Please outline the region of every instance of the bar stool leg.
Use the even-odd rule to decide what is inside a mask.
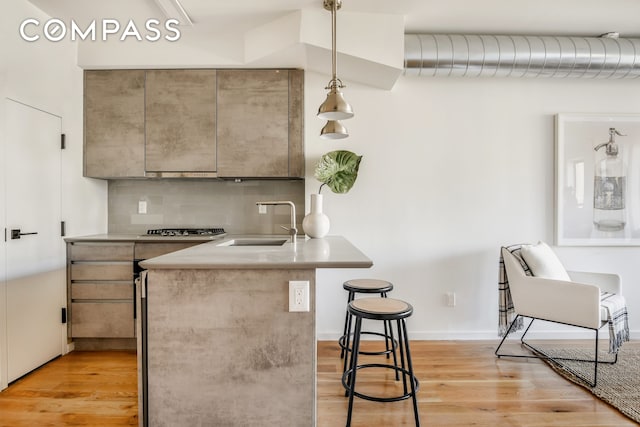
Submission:
[[[390,354],[389,340],[390,342],[388,330],[389,329],[390,329],[390,322],[385,321],[383,322],[384,326],[385,343],[386,357],[388,359],[390,358]],[[381,294],[380,294],[382,298],[387,298],[387,293],[385,292],[381,292]],[[393,349],[393,343],[391,343],[392,347]],[[388,322],[389,324],[389,328],[388,327]]]
[[[351,330],[353,321],[353,317],[347,309],[347,315],[350,316],[349,319],[347,333],[346,337],[345,354],[343,365],[343,373],[347,371],[348,367],[350,367],[353,360],[353,347],[355,344],[355,340],[356,336],[354,331],[353,336],[354,337],[353,342],[350,342],[349,338],[351,335]],[[344,396],[348,398],[348,390],[345,390]],[[359,349],[359,334],[358,336],[358,351]],[[351,351],[349,351],[349,344],[351,344]],[[356,326],[358,320],[356,318]]]
[[[405,343],[401,325],[401,321],[399,318],[397,321],[398,341],[398,345],[400,352],[401,367],[403,371],[402,377],[403,383],[403,389],[405,395],[408,391],[407,384],[407,380],[405,360]]]
[[[409,341],[405,322],[402,318],[402,333],[404,337],[403,341],[405,342],[406,348],[407,369],[409,373],[409,378],[411,385],[411,391],[413,403],[415,422],[416,427],[420,427],[420,422],[418,408],[414,376],[410,351]],[[398,323],[400,326],[400,319]],[[398,333],[401,334],[400,330]]]
[[[353,354],[353,348],[351,352],[347,351],[345,351],[345,355],[343,363],[343,373],[346,372],[348,366],[350,366],[350,359],[353,357],[348,354]],[[345,396],[347,396],[347,392],[345,389]],[[347,350],[349,347],[350,346],[346,346]],[[348,333],[350,333],[350,329],[349,328]],[[354,336],[354,340],[355,342],[355,338]]]
[[[357,369],[357,358],[359,350],[360,340],[360,334],[361,330],[362,318],[357,316],[356,319],[354,335],[354,340],[350,358],[351,360],[350,367],[351,365],[351,372],[348,380],[349,388],[348,392],[349,396],[348,414],[347,416],[346,427],[350,427],[351,423],[353,404]]]
[[[346,310],[345,321],[343,331],[343,335],[344,339],[340,357],[341,359],[345,357],[350,339],[349,335],[351,327],[351,318],[350,314],[348,310]],[[355,295],[354,291],[350,291],[348,297],[347,306],[354,299]],[[346,370],[346,363],[345,368]]]
[[[398,366],[397,362],[396,349],[394,346],[394,337],[393,332],[392,323],[389,319],[389,321],[383,321],[384,327],[385,339],[386,349],[387,353],[386,354],[387,359],[391,358],[390,357],[390,349],[389,345],[390,345],[393,353],[394,366]],[[397,370],[395,372],[395,378],[397,382],[399,379],[399,374]],[[387,292],[380,293],[382,298],[387,298]]]
[[[350,341],[353,316],[349,312],[347,308],[347,312],[345,320],[345,325],[343,347],[341,353],[341,358],[344,358],[343,367],[343,373],[347,370],[348,362],[348,358],[349,350],[351,342]],[[347,307],[350,302],[354,300],[355,296],[355,292],[349,292],[348,301]],[[344,395],[347,396],[346,390]]]
[[[383,322],[384,326],[385,344],[386,358],[388,359],[390,358],[390,354],[389,339],[389,334],[388,327],[387,323],[389,323],[385,321]]]

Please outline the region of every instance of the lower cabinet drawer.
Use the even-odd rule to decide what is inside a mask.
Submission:
[[[124,280],[133,280],[133,262],[114,262],[110,263],[92,262],[75,262],[71,264],[71,280],[85,280],[89,281],[94,280],[109,280],[113,281]]]
[[[133,257],[134,243],[81,243],[75,242],[68,244],[68,251],[69,259],[75,261],[132,261]]]
[[[133,282],[117,283],[81,282],[75,282],[71,284],[71,300],[108,299],[133,300]]]
[[[109,302],[91,303],[75,302],[71,304],[71,335],[75,338],[131,338],[135,337],[135,323],[133,315],[133,302]]]

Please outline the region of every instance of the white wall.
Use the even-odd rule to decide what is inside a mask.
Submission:
[[[347,149],[363,155],[358,181],[347,195],[336,195],[325,189],[324,207],[332,222],[331,234],[345,235],[374,261],[373,269],[321,271],[318,281],[318,333],[320,338],[334,339],[342,329],[346,295],[341,283],[351,277],[375,277],[390,280],[395,284],[394,295],[413,304],[415,312],[408,325],[413,338],[433,339],[496,338],[497,320],[497,272],[500,245],[541,240],[553,243],[554,215],[554,114],[561,112],[640,113],[640,86],[633,80],[602,80],[415,78],[402,77],[390,93],[346,82],[345,96],[355,109],[356,117],[344,122],[352,135],[345,140],[326,142],[317,136],[323,124],[314,114],[325,95],[326,76],[306,73],[306,117],[307,193],[317,191],[318,185],[312,174],[314,164],[322,153],[336,149]],[[631,328],[636,338],[640,336],[640,272],[636,267],[640,248],[579,247],[554,248],[569,270],[615,271],[621,275],[630,313]],[[457,307],[446,307],[444,294],[449,291],[457,293]]]
[[[495,338],[497,311],[497,264],[500,245],[522,241],[553,240],[554,150],[553,115],[559,112],[639,113],[640,109],[640,86],[633,80],[598,80],[401,78],[392,91],[384,91],[346,81],[345,95],[355,108],[356,117],[345,122],[352,136],[342,141],[324,142],[317,135],[323,124],[314,114],[325,96],[326,75],[306,73],[306,115],[307,193],[317,191],[318,185],[312,176],[314,162],[326,151],[342,148],[364,155],[360,177],[349,195],[336,195],[325,190],[324,208],[332,221],[332,234],[343,234],[360,248],[376,263],[371,270],[344,270],[320,271],[318,286],[318,332],[321,338],[337,336],[341,332],[346,296],[341,285],[345,279],[364,276],[385,278],[395,283],[394,295],[409,300],[416,309],[409,325],[414,338]],[[16,39],[19,21],[37,12],[24,0],[14,0],[1,17],[5,34],[0,49],[10,49],[5,89],[2,85],[5,61],[0,63],[0,96],[8,92],[62,115],[70,149],[64,154],[63,207],[69,222],[69,235],[106,231],[106,187],[103,182],[81,178],[82,159],[81,96],[81,71],[73,65],[75,51],[65,45],[46,42],[28,44]],[[640,248],[562,248],[555,248],[568,268],[620,272],[630,309],[632,330],[640,332],[640,290],[636,287],[640,274],[634,267]],[[456,308],[445,307],[444,292],[455,291],[459,300]],[[233,42],[222,38],[211,42]]]

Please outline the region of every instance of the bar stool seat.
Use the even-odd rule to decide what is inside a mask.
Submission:
[[[393,290],[393,284],[389,281],[377,279],[351,279],[343,283],[343,288],[349,292],[348,297],[347,304],[354,300],[356,294],[380,294],[381,297],[387,297],[387,293]],[[362,334],[379,336],[385,338],[385,349],[380,351],[361,351],[361,354],[374,355],[386,355],[388,359],[390,355],[394,352],[396,345],[394,338],[389,334],[387,321],[384,325],[384,333],[369,331],[363,331]],[[346,313],[343,331],[343,335],[339,338],[338,343],[341,348],[341,358],[345,357],[346,353],[350,351],[349,344],[349,339],[351,335],[351,316],[347,309]],[[345,362],[343,371],[346,370],[346,358]]]
[[[360,293],[375,293],[388,292],[393,290],[393,284],[389,281],[378,279],[352,279],[347,281],[343,283],[343,288],[349,291]]]
[[[412,398],[416,426],[420,425],[416,394],[419,388],[419,382],[413,372],[410,349],[405,319],[412,315],[413,307],[407,302],[396,299],[380,297],[368,297],[351,301],[348,306],[348,311],[355,319],[355,326],[352,350],[350,354],[349,368],[343,372],[342,383],[347,391],[349,398],[347,421],[347,427],[351,424],[354,396],[367,400],[381,402],[394,402]],[[358,359],[360,343],[362,323],[363,319],[379,320],[385,322],[396,323],[398,340],[398,346],[400,354],[400,367],[395,362],[393,365],[377,363],[358,364]],[[358,371],[369,368],[382,368],[391,369],[402,376],[403,386],[403,395],[389,397],[381,397],[369,395],[356,391],[356,378]]]

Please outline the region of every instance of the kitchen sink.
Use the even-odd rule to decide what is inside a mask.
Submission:
[[[238,239],[235,239],[224,242],[216,246],[281,246],[286,243],[288,239],[273,239],[251,238],[242,238]]]

